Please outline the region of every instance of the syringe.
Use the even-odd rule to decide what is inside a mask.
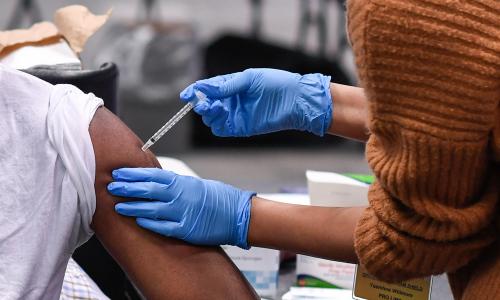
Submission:
[[[207,96],[202,92],[195,90],[196,99],[189,102],[182,108],[168,121],[143,145],[141,149],[145,151],[153,145],[167,132],[178,122],[196,105],[201,101],[206,101]]]

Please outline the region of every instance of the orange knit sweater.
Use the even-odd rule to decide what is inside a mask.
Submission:
[[[383,280],[395,281],[447,272],[456,299],[500,299],[499,197],[500,169],[500,0],[348,0],[348,29],[355,56],[361,83],[369,100],[369,128],[371,133],[367,146],[366,157],[377,178],[369,193],[369,207],[358,224],[355,235],[355,247],[361,263],[374,275]]]

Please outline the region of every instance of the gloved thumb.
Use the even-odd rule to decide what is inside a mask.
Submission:
[[[181,233],[181,225],[177,222],[170,221],[166,220],[154,220],[146,218],[137,218],[136,221],[138,225],[144,228],[165,236],[170,237],[178,238],[182,238]]]
[[[195,106],[194,106],[193,110],[198,114],[202,116],[203,116],[210,112],[211,104],[206,101],[200,103]]]
[[[196,99],[196,96],[194,92],[194,86],[195,84],[193,83],[187,87],[181,92],[179,96],[182,101],[184,102],[188,102],[193,100]]]
[[[246,91],[250,86],[250,79],[247,72],[240,72],[223,76],[225,81],[218,81],[202,80],[196,82],[194,88],[204,93],[211,98],[220,99],[233,96],[239,93]]]

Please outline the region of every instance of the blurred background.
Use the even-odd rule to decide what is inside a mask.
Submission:
[[[77,4],[86,5],[94,14],[103,14],[112,9],[110,20],[88,42],[81,56],[84,69],[98,69],[103,63],[112,62],[116,64],[120,72],[115,113],[143,140],[147,139],[182,107],[178,93],[195,80],[222,74],[241,71],[251,67],[265,67],[278,68],[303,74],[317,72],[332,76],[334,82],[356,85],[356,78],[352,54],[345,33],[344,1],[328,0],[111,0],[90,1],[48,0],[1,0],[0,5],[0,29],[27,28],[40,20],[51,21],[55,10],[66,5]],[[282,132],[245,139],[223,139],[214,137],[195,114],[191,113],[150,149],[156,154],[181,159],[200,176],[223,181],[230,184],[262,193],[289,192],[306,192],[305,170],[311,170],[370,174],[369,169],[364,159],[364,144],[331,136],[322,138],[299,132]],[[99,243],[94,239],[84,246],[88,248],[76,252],[75,257],[109,297],[116,299],[123,298],[124,289],[128,299],[138,299],[126,278],[118,280],[119,268],[107,257],[97,259]],[[294,280],[293,270],[279,278],[287,283],[279,286],[283,292]]]
[[[318,72],[332,76],[332,81],[349,84],[357,84],[352,56],[345,33],[344,1],[330,0],[145,0],[124,0],[80,1],[58,0],[43,1],[31,0],[2,0],[0,4],[0,27],[5,28],[24,28],[39,20],[51,20],[55,10],[65,5],[82,4],[98,15],[112,9],[112,14],[107,24],[89,40],[81,57],[84,68],[94,69],[106,62],[115,62],[120,72],[116,114],[145,141],[182,106],[177,94],[186,86],[197,79],[243,70],[250,67],[272,67],[300,73]],[[321,138],[299,132],[287,132],[271,134],[245,139],[225,139],[214,137],[195,114],[191,113],[186,117],[151,149],[158,155],[166,155],[182,159],[201,176],[222,180],[240,187],[265,192],[277,192],[285,187],[305,187],[304,170],[309,169],[343,172],[369,172],[363,158],[364,145],[332,136]]]

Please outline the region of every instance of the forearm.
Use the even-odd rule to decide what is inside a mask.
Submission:
[[[285,204],[254,197],[252,202],[248,241],[251,246],[255,246],[288,250],[303,254],[352,263],[357,263],[357,258],[354,249],[354,231],[356,224],[364,209],[363,207],[343,208],[320,207]]]
[[[368,138],[367,119],[367,100],[363,89],[361,88],[333,83],[330,83],[330,91],[333,103],[333,108],[332,121],[328,133],[334,135],[340,136],[364,142],[366,142]]]

